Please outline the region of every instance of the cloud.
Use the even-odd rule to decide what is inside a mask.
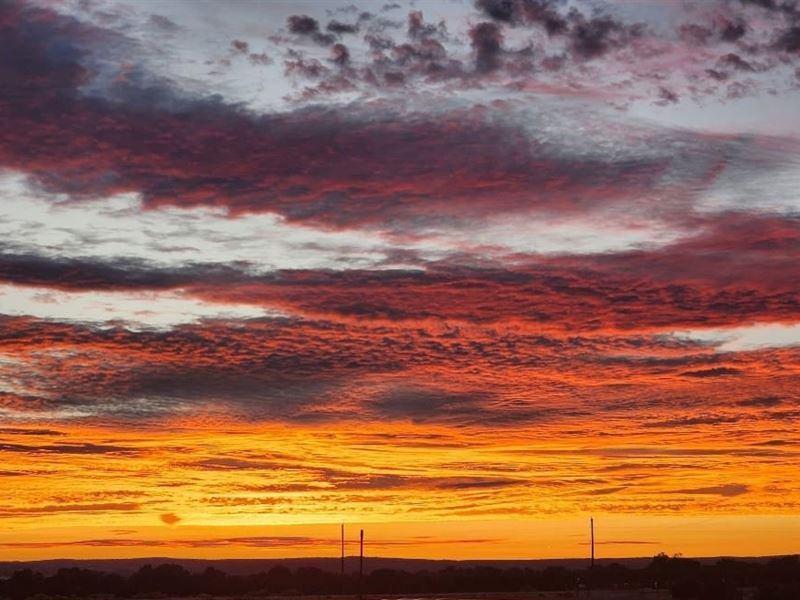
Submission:
[[[795,445],[791,442],[786,440],[775,439],[770,440],[766,440],[762,442],[758,442],[753,445],[760,446],[770,446],[774,447],[787,446]]]
[[[475,53],[476,69],[480,72],[489,72],[498,68],[499,64],[499,57],[502,51],[503,37],[502,33],[497,25],[487,22],[476,24],[470,31],[471,44]]]
[[[719,33],[719,36],[722,41],[731,43],[740,40],[747,32],[747,24],[741,21],[735,22],[726,21]]]
[[[171,19],[165,16],[157,14],[152,14],[149,19],[148,24],[153,28],[161,32],[172,33],[179,31],[181,27]]]
[[[567,20],[559,13],[559,3],[551,0],[475,0],[475,6],[487,16],[499,21],[517,25],[525,24],[542,26],[551,35],[563,34],[568,28]]]
[[[308,37],[320,45],[327,46],[333,44],[336,39],[334,35],[324,33],[320,32],[319,22],[315,19],[307,15],[292,15],[287,18],[287,27],[289,32],[301,36]]]
[[[719,80],[738,77],[736,71],[746,74],[758,70],[786,74],[786,66],[792,62],[794,32],[800,20],[795,4],[773,5],[742,2],[709,2],[708,6],[670,5],[659,10],[631,11],[620,5],[607,2],[597,4],[585,13],[580,3],[568,3],[555,0],[476,0],[474,4],[480,15],[514,28],[522,28],[532,31],[539,46],[545,50],[533,63],[545,68],[552,56],[563,55],[556,70],[561,78],[567,76],[573,85],[587,86],[584,64],[591,63],[604,72],[611,89],[622,90],[639,97],[653,94],[652,82],[669,80],[670,85],[656,85],[653,103],[659,107],[675,104],[688,97],[699,102],[706,96],[737,98],[767,92],[760,81],[746,80],[736,81],[728,88],[713,85],[698,87],[696,83],[703,73]],[[653,77],[651,72],[631,67],[631,62],[668,66],[668,75]],[[757,67],[730,50],[737,46],[754,56],[760,55],[766,60]],[[540,77],[545,69],[529,68],[527,78]],[[722,72],[715,67],[715,62],[731,67],[733,72]],[[704,47],[704,52],[688,54],[690,47]],[[615,81],[621,70],[627,77]],[[646,20],[631,20],[632,13]],[[671,16],[667,24],[663,18],[665,13]],[[521,75],[510,70],[509,75]]]
[[[74,444],[27,445],[23,444],[0,443],[0,450],[7,452],[41,454],[85,455],[102,455],[107,454],[128,455],[136,452],[133,448],[122,446],[90,443]]]
[[[327,24],[326,29],[327,31],[341,35],[344,34],[353,34],[358,33],[359,29],[358,23],[354,24],[344,23],[336,20],[332,20]]]
[[[436,25],[425,23],[422,11],[411,11],[408,15],[408,27],[407,32],[409,37],[413,39],[424,39],[433,37],[437,37],[444,40],[447,36],[445,21],[441,21],[438,26]]]
[[[238,537],[227,537],[163,540],[131,538],[103,538],[72,541],[38,542],[0,542],[0,547],[20,549],[39,549],[73,547],[129,548],[133,547],[206,548],[237,547],[260,548],[282,548],[329,547],[336,544],[335,540],[302,536],[242,536]],[[369,543],[374,547],[386,547],[432,545],[483,544],[502,542],[500,538],[415,538],[413,539],[374,539]]]
[[[18,78],[17,92],[5,96],[2,116],[15,127],[6,134],[0,153],[0,165],[27,173],[41,188],[85,199],[123,192],[142,193],[146,208],[204,206],[223,207],[232,215],[266,212],[329,229],[370,227],[409,230],[422,223],[438,229],[502,214],[577,214],[611,209],[660,187],[666,181],[679,188],[699,186],[717,168],[720,151],[743,144],[665,131],[657,146],[647,143],[653,132],[643,126],[610,138],[601,131],[596,140],[576,139],[576,144],[555,142],[546,133],[554,124],[550,115],[517,114],[518,109],[456,109],[435,113],[394,110],[370,105],[329,108],[319,106],[260,116],[213,96],[193,96],[138,67],[122,76],[95,73],[90,41],[108,34],[65,17],[35,20],[44,9],[4,9],[3,68]],[[410,69],[422,69],[437,77],[453,69],[430,39],[412,46],[408,70],[400,56],[385,70],[399,81],[407,81]],[[622,30],[592,19],[575,24],[577,51],[589,58],[613,43]],[[339,80],[320,59],[295,53],[286,57],[286,72],[342,89],[353,86],[349,76]],[[500,62],[501,34],[496,24],[484,21],[472,31],[479,70],[493,70]],[[585,118],[573,113],[556,124],[568,141]],[[331,41],[336,62],[353,66],[354,57]],[[70,49],[52,59],[43,39]],[[295,15],[297,31],[314,31],[308,17]],[[679,160],[672,145],[697,154],[687,163]],[[32,36],[24,25],[31,19],[41,31]]]
[[[141,547],[216,548],[231,546],[238,546],[258,548],[269,547],[290,548],[330,544],[330,540],[325,540],[300,536],[245,536],[241,537],[230,537],[165,540],[129,538],[104,538],[57,542],[20,542],[0,543],[0,546],[8,548],[48,548],[71,547],[100,547],[104,548],[115,547]]]
[[[583,493],[589,496],[604,496],[614,494],[623,491],[627,488],[624,486],[617,486],[619,487],[614,487],[598,488],[589,490]]]
[[[611,16],[602,14],[586,17],[581,11],[573,7],[565,16],[559,11],[563,3],[550,0],[477,0],[474,5],[492,19],[514,25],[531,25],[543,28],[549,36],[564,36],[573,55],[580,60],[591,60],[602,56],[612,50],[622,48],[629,45],[645,33],[645,25],[638,23],[630,25],[622,23]]]
[[[291,492],[317,492],[334,490],[338,492],[377,492],[411,490],[422,492],[448,492],[454,494],[473,491],[517,488],[527,486],[528,482],[523,479],[496,477],[464,476],[454,476],[440,477],[432,475],[420,476],[392,473],[368,473],[331,469],[318,469],[278,462],[267,464],[248,463],[240,461],[225,461],[222,470],[235,469],[233,465],[238,463],[241,469],[251,468],[267,470],[278,468],[287,469],[292,468],[312,476],[313,480],[304,484],[243,486],[243,491],[276,494]],[[289,498],[257,498],[233,498],[214,499],[222,504],[236,504],[239,499],[243,505],[265,503],[291,503]]]
[[[8,435],[15,436],[52,436],[57,437],[66,435],[63,431],[59,431],[50,429],[30,428],[8,427],[0,427],[0,436],[4,436]]]
[[[607,16],[585,18],[581,15],[576,15],[571,19],[573,23],[570,35],[570,48],[578,57],[584,60],[591,60],[602,56],[612,50],[627,46],[644,34],[644,28],[642,24],[624,25]]]
[[[794,25],[781,33],[775,44],[776,48],[788,53],[796,53],[800,52],[800,25]]]
[[[735,53],[728,53],[728,54],[720,58],[720,66],[743,71],[750,72],[756,71],[752,64],[745,60]]]
[[[317,20],[307,15],[293,15],[287,18],[288,29],[292,33],[303,35],[309,35],[319,31],[319,24]]]
[[[0,159],[7,167],[23,169],[45,187],[86,197],[126,190],[143,192],[149,207],[178,203],[183,206],[210,202],[212,195],[228,205],[233,212],[263,211],[278,212],[291,219],[329,221],[336,214],[342,225],[355,219],[386,219],[379,211],[392,204],[411,207],[426,186],[451,198],[473,187],[471,181],[483,171],[485,183],[495,179],[495,188],[504,185],[500,179],[527,145],[509,126],[500,128],[475,122],[468,129],[461,116],[443,122],[409,114],[402,129],[396,128],[396,115],[350,115],[320,109],[258,118],[217,99],[183,99],[176,91],[159,81],[140,89],[138,80],[129,78],[106,90],[112,101],[95,94],[90,100],[79,92],[87,72],[78,49],[50,64],[39,45],[42,38],[59,39],[67,46],[77,43],[69,36],[76,25],[65,17],[42,36],[28,37],[22,28],[6,25],[4,60],[24,78],[29,71],[20,69],[28,61],[39,61],[38,69],[56,74],[44,87],[38,79],[19,85],[30,97],[9,96],[3,110],[10,121],[18,122],[20,128],[6,138]],[[305,76],[319,76],[325,72],[316,60],[299,58],[287,62],[288,71],[301,70]],[[76,165],[68,140],[84,139],[86,160]],[[442,161],[463,166],[457,170],[473,177],[440,177]],[[505,138],[512,155],[491,157],[499,138]],[[210,151],[213,140],[230,140],[225,153]],[[27,108],[33,100],[42,104],[35,120]],[[332,147],[327,144],[331,131],[340,131],[339,141]],[[24,20],[28,12],[15,12],[5,21]],[[109,128],[85,130],[89,123],[106,122]],[[380,145],[380,149],[362,144],[364,139]],[[486,151],[474,153],[477,140]],[[405,200],[399,204],[390,200],[397,196]],[[544,172],[534,178],[548,177],[546,166]],[[100,119],[86,120],[91,113]],[[39,159],[29,160],[32,151]]]
[[[455,393],[449,390],[407,387],[393,389],[377,397],[370,402],[370,407],[378,413],[391,418],[409,418],[417,422],[424,422],[432,420],[447,420],[448,416],[466,417],[480,419],[481,408],[491,396],[481,392],[473,392]]]
[[[159,515],[160,520],[167,525],[172,526],[177,525],[182,519],[174,513],[166,513]]]
[[[335,44],[332,48],[332,56],[331,60],[336,64],[340,66],[346,66],[350,61],[350,53],[348,49],[345,45],[341,44]]]
[[[249,46],[248,42],[236,39],[231,41],[231,47],[237,52],[247,54],[249,51]]]
[[[0,507],[0,514],[4,517],[27,517],[46,516],[55,514],[84,513],[98,514],[120,512],[137,512],[143,508],[141,504],[133,502],[105,502],[107,503],[64,504],[22,507]]]
[[[742,484],[724,484],[722,485],[686,489],[678,490],[674,490],[667,493],[675,494],[698,495],[716,495],[724,497],[736,497],[750,492],[750,486]]]
[[[762,396],[742,400],[735,402],[739,406],[747,407],[770,408],[783,404],[783,399],[775,396]]]
[[[0,256],[0,280],[7,283],[64,290],[159,290],[174,289],[191,281],[191,266],[177,271],[156,267],[140,261],[123,261],[107,262],[77,259],[64,259],[33,254],[23,255],[5,253]],[[234,273],[228,267],[207,265],[203,269],[208,276],[216,272],[224,278],[226,273]]]
[[[741,374],[741,370],[731,367],[715,367],[713,368],[682,372],[682,375],[695,378],[708,378],[729,376],[733,376]]]
[[[658,97],[657,104],[661,105],[674,104],[679,103],[679,96],[673,91],[669,89],[664,87],[660,87]]]
[[[664,428],[706,427],[744,420],[747,415],[726,411],[713,419],[686,415],[680,403],[664,413],[659,404],[650,405],[632,390],[616,389],[611,384],[619,380],[646,386],[665,399],[697,393],[690,388],[693,377],[666,377],[720,361],[713,352],[699,346],[657,337],[577,337],[566,332],[549,337],[525,328],[515,331],[492,325],[437,328],[417,321],[401,325],[283,319],[252,320],[245,326],[227,322],[204,322],[163,330],[130,330],[32,321],[21,319],[5,319],[0,354],[13,352],[18,362],[5,369],[7,381],[23,383],[29,398],[7,399],[6,406],[32,416],[57,411],[95,419],[108,415],[143,424],[166,415],[209,410],[218,405],[235,418],[302,423],[410,421],[421,425],[437,424],[463,427],[552,425],[594,414],[580,404],[592,386],[610,385],[603,393],[591,392],[607,410],[645,410],[636,422]],[[777,393],[783,384],[771,376],[776,366],[794,360],[781,349],[748,356],[752,368],[737,377],[739,392]],[[138,450],[122,444],[15,445],[10,446],[16,453],[132,455]],[[566,369],[571,373],[571,401],[547,381]],[[632,353],[663,354],[662,360],[638,360]],[[85,369],[75,372],[62,357],[80,360]],[[715,392],[703,392],[707,400],[730,392],[725,385]],[[610,363],[603,356],[629,355]],[[527,385],[520,386],[518,373],[526,373]],[[604,380],[597,380],[598,365],[602,365]],[[630,395],[630,406],[622,399]]]
[[[738,422],[742,418],[737,415],[702,415],[704,416],[681,417],[660,421],[650,422],[643,424],[644,427],[665,428],[676,428],[685,429],[691,427],[710,425],[715,426]]]
[[[425,519],[567,514],[597,506],[607,512],[713,512],[789,510],[795,505],[740,465],[751,458],[781,481],[791,481],[796,368],[799,349],[791,343],[731,345],[741,330],[797,323],[800,237],[796,192],[800,147],[792,140],[761,135],[725,135],[635,121],[624,109],[628,102],[644,103],[656,121],[683,120],[686,103],[764,93],[797,67],[791,41],[796,14],[775,3],[639,8],[530,0],[484,0],[436,24],[415,10],[396,23],[352,10],[279,18],[271,36],[225,29],[207,63],[199,59],[203,36],[195,22],[120,15],[107,30],[50,9],[13,2],[0,5],[0,114],[5,128],[0,153],[6,210],[0,222],[0,411],[4,476],[35,481],[2,513],[17,520],[55,514],[59,523],[119,511],[171,525],[197,510],[221,522],[281,511],[291,518],[335,518],[343,504],[372,521],[398,519],[398,506]],[[186,541],[184,547],[315,547],[315,538],[219,537]],[[131,472],[143,473],[143,499],[98,494],[128,487]],[[40,478],[71,478],[70,494],[45,497]],[[71,476],[91,462],[103,476],[83,481]],[[165,542],[122,538],[118,545],[172,547]],[[736,484],[705,485],[708,472]],[[177,74],[188,47],[199,53]],[[204,471],[220,483],[210,496]],[[156,321],[174,310],[184,319]],[[99,536],[89,547],[116,544]],[[282,452],[264,452],[264,438]]]
[[[723,256],[719,249],[704,251],[707,239],[702,237],[652,252],[634,252],[594,258],[545,260],[528,268],[504,269],[480,268],[430,269],[426,272],[383,271],[379,273],[354,271],[334,276],[324,273],[299,272],[283,274],[279,279],[233,290],[195,289],[196,294],[215,301],[275,303],[286,310],[303,314],[398,321],[436,318],[475,323],[497,322],[507,318],[538,322],[543,328],[622,329],[673,328],[738,324],[746,320],[792,321],[796,308],[796,296],[780,274],[787,270],[739,272],[736,280],[727,279],[725,272],[713,268]],[[752,258],[793,270],[790,252],[758,253]],[[733,370],[686,374],[691,377],[733,374]],[[471,291],[479,289],[496,299],[489,305]],[[717,275],[725,275],[726,281],[718,281]],[[312,289],[325,293],[310,294]]]
[[[289,270],[261,275],[249,273],[245,265],[193,264],[167,268],[140,261],[69,259],[5,253],[0,259],[0,281],[17,285],[47,288],[68,292],[178,290],[185,296],[212,303],[258,306],[298,316],[349,321],[355,318],[399,323],[433,319],[480,324],[506,321],[535,323],[546,330],[669,330],[734,326],[744,322],[761,323],[792,322],[797,311],[797,294],[790,281],[798,268],[794,257],[800,234],[796,219],[737,214],[709,225],[697,235],[655,249],[582,256],[530,257],[515,265],[461,266],[459,262],[425,263],[415,270],[351,269],[347,271]],[[739,256],[740,267],[734,274],[723,267],[733,251]],[[690,377],[714,376],[724,371],[686,373]],[[491,295],[495,300],[488,304],[475,289]]]

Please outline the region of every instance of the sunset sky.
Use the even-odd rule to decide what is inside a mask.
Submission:
[[[441,558],[526,558],[587,556],[589,516],[597,521],[598,556],[763,555],[800,552],[800,3],[793,0],[428,0],[404,1],[0,0],[0,559],[151,556],[206,557],[337,556],[339,523],[348,523],[349,552],[364,526],[370,555]]]

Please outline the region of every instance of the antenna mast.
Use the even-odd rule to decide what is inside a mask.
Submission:
[[[341,591],[344,595],[345,587],[345,527],[343,523],[341,526],[341,578],[340,576],[341,584]]]
[[[359,600],[363,600],[363,570],[364,548],[364,531],[362,528],[360,531],[360,548],[359,571]]]

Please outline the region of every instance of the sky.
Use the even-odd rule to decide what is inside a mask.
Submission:
[[[650,556],[662,552],[699,556],[796,554],[800,527],[800,3],[790,0],[546,0],[214,2],[210,1],[4,0],[0,7],[0,559],[160,556],[191,557],[337,556],[339,523],[346,523],[351,552],[363,526],[369,555],[442,558],[586,557],[589,517],[595,517],[599,557]]]

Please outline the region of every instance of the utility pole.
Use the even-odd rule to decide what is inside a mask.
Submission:
[[[585,592],[585,598],[590,599],[592,596],[592,590],[594,582],[594,578],[593,573],[594,573],[595,551],[594,526],[594,521],[593,517],[590,517],[590,564],[589,569],[586,575]]]
[[[341,575],[340,579],[341,585],[341,593],[344,594],[345,590],[345,527],[343,523],[341,526]]]
[[[363,600],[363,570],[364,548],[364,531],[362,528],[360,531],[360,549],[359,572],[359,600]]]

